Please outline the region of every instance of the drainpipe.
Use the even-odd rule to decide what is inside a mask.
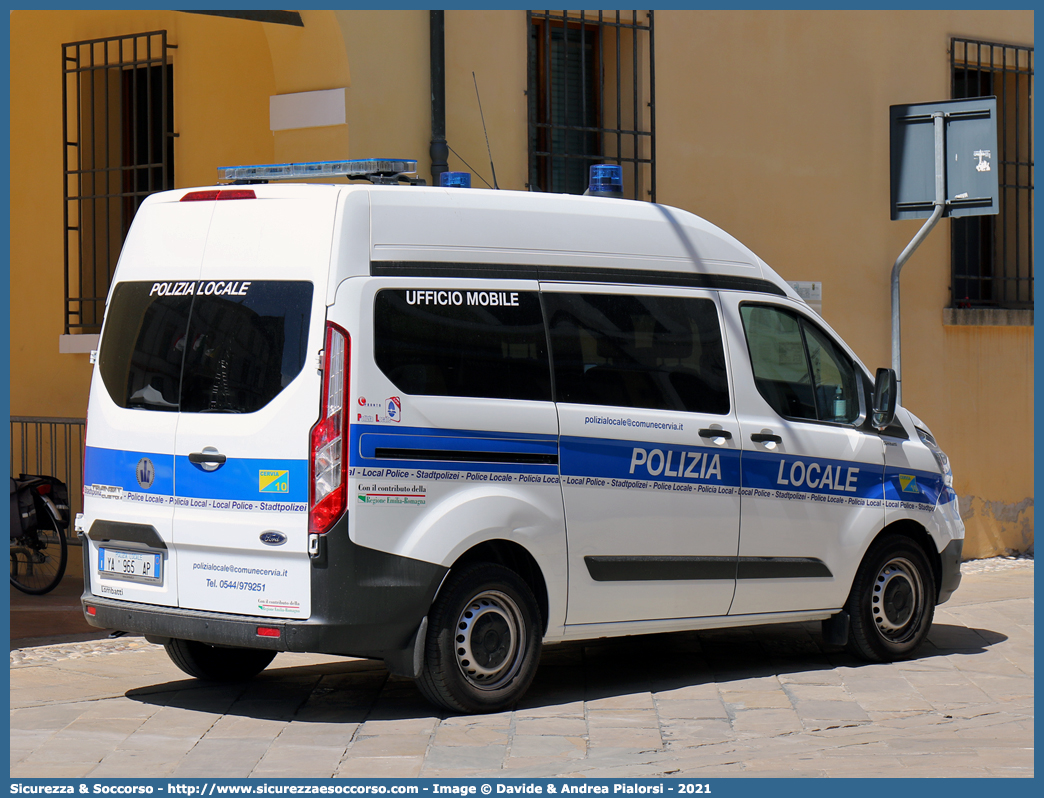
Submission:
[[[430,64],[432,132],[429,152],[431,161],[432,185],[439,185],[440,175],[448,170],[448,146],[446,141],[445,108],[445,58],[444,11],[431,10],[430,15]]]

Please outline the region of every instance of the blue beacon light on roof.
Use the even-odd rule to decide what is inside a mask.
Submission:
[[[468,172],[452,172],[448,171],[440,174],[440,186],[446,187],[471,188],[471,174]]]
[[[615,164],[594,164],[590,166],[589,179],[589,186],[584,196],[608,197],[613,198],[623,198],[623,189],[622,166]]]

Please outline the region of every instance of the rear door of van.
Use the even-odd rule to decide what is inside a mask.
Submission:
[[[108,307],[91,398],[85,471],[85,514],[91,545],[91,588],[96,595],[154,604],[249,615],[307,619],[310,602],[307,544],[309,430],[318,417],[320,377],[317,360],[322,340],[336,192],[332,187],[258,186],[223,202],[218,190],[158,195],[142,206],[123,252]]]
[[[178,551],[177,572],[179,607],[246,615],[304,619],[310,615],[310,568],[307,548],[310,429],[318,418],[321,381],[317,358],[321,349],[336,193],[323,187],[278,186],[259,191],[256,199],[215,203],[185,347],[180,412],[174,447],[175,508],[172,534]]]
[[[193,299],[186,287],[195,285],[199,275],[214,203],[159,202],[154,196],[140,207],[121,255],[114,284],[108,300],[97,365],[90,393],[84,468],[84,516],[88,537],[91,592],[99,596],[166,606],[178,605],[176,570],[177,554],[173,545],[174,487],[174,446],[178,417],[180,367],[179,342],[183,339]]]

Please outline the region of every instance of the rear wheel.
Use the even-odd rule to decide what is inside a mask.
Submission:
[[[11,584],[24,593],[38,595],[48,593],[58,585],[65,573],[67,562],[67,544],[62,529],[51,515],[37,505],[37,529],[22,533],[11,539]]]
[[[163,645],[172,662],[189,675],[202,680],[213,681],[239,681],[251,678],[263,670],[274,658],[276,652],[257,649],[216,647],[199,642],[180,639],[171,639]]]
[[[531,684],[538,664],[542,637],[539,608],[528,585],[514,572],[496,564],[482,563],[467,566],[450,576],[432,607],[427,636],[423,669],[417,683],[422,694],[433,703],[453,711],[477,713],[501,711],[515,704]]]
[[[848,649],[857,655],[870,661],[889,661],[908,657],[926,638],[933,620],[935,603],[935,584],[929,564],[921,548],[908,538],[893,535],[876,542],[868,552],[859,568],[846,606],[851,622]]]

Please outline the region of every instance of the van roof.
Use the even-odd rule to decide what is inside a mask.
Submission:
[[[711,275],[769,282],[778,292],[799,300],[792,288],[756,254],[731,235],[694,214],[671,206],[631,200],[519,191],[410,186],[274,183],[235,187],[252,189],[258,199],[300,198],[325,193],[341,208],[358,208],[361,200],[369,207],[369,261],[374,272],[393,264],[456,264],[489,268],[544,267],[575,275],[572,280],[583,281],[583,270],[596,269],[606,274],[619,269],[633,274],[625,282],[643,282],[633,271],[677,274],[680,284],[692,284],[693,278]],[[194,191],[215,191],[212,187],[173,190],[150,196],[145,202],[173,202]],[[216,187],[220,191],[234,188],[228,185]]]

